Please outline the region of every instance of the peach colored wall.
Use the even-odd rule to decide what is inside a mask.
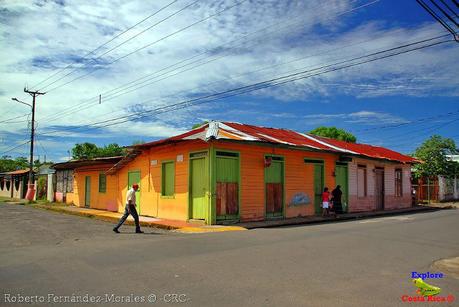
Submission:
[[[334,187],[335,183],[335,178],[331,175],[334,169],[337,156],[333,154],[278,148],[270,146],[265,146],[225,142],[214,142],[214,150],[223,149],[238,151],[240,155],[241,174],[240,201],[240,217],[242,221],[252,221],[265,219],[265,209],[264,156],[271,154],[284,156],[285,188],[284,198],[285,216],[288,217],[305,216],[314,214],[314,170],[313,165],[304,163],[304,158],[315,159],[323,159],[325,163],[325,186]],[[306,205],[292,206],[291,201],[293,196],[298,193],[304,193],[308,195],[311,202]]]
[[[208,150],[209,145],[201,141],[191,141],[189,142],[162,146],[145,151],[124,167],[118,171],[118,211],[124,210],[128,181],[128,172],[135,170],[140,171],[141,182],[140,183],[140,213],[143,215],[175,220],[187,220],[189,217],[188,212],[189,196],[188,192],[189,164],[189,158],[190,152]],[[175,175],[175,196],[166,198],[161,196],[161,175],[162,161],[174,161]],[[177,161],[177,156],[183,156],[183,161]],[[152,165],[152,161],[156,161],[156,165]]]
[[[384,204],[386,210],[410,207],[411,205],[411,166],[409,165],[380,161],[371,160],[360,158],[354,158],[350,164],[349,162],[349,212],[375,211],[376,209],[375,196],[375,174],[373,170],[377,167],[381,167],[384,168],[384,181],[385,195]],[[366,165],[367,175],[367,197],[357,197],[357,165]],[[395,197],[395,168],[401,168],[403,176],[402,187],[402,197]]]
[[[107,210],[112,211],[117,211],[116,201],[118,187],[117,182],[117,176],[106,175],[106,192],[99,192],[99,174],[104,173],[110,166],[102,166],[97,166],[77,168],[74,172],[74,193],[67,193],[67,203],[73,202],[77,207],[85,207],[85,176],[91,176],[90,208]]]

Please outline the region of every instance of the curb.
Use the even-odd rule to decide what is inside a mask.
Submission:
[[[414,207],[409,210],[399,211],[391,211],[381,212],[370,214],[366,214],[364,213],[356,215],[348,216],[344,216],[323,220],[319,219],[315,220],[306,220],[302,221],[294,220],[290,221],[282,219],[283,223],[274,224],[256,225],[250,225],[250,222],[246,223],[240,223],[242,227],[249,229],[264,228],[269,228],[289,226],[299,225],[314,224],[318,224],[333,223],[352,220],[368,219],[374,217],[389,216],[409,214],[418,213],[428,212],[442,210],[449,210],[449,208],[423,207]]]
[[[81,212],[77,211],[67,210],[61,207],[55,207],[44,205],[35,205],[37,204],[31,206],[40,209],[46,210],[72,215],[84,217],[92,218],[103,221],[110,222],[118,222],[119,218],[110,217],[110,216],[97,215],[89,213]],[[157,224],[150,222],[140,221],[140,226],[146,227],[157,228],[168,230],[176,230],[180,229],[180,227],[168,225],[161,224]],[[126,220],[124,224],[132,226],[135,225],[134,221]]]

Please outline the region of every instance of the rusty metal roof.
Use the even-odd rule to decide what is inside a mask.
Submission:
[[[102,157],[90,159],[75,160],[71,160],[67,162],[58,163],[51,165],[51,168],[58,170],[69,169],[74,169],[80,167],[93,165],[104,164],[111,164],[113,165],[120,161],[123,157],[124,156],[116,156],[112,157]]]
[[[419,162],[414,158],[383,147],[369,145],[356,143],[350,143],[308,134],[301,133],[291,130],[285,129],[256,126],[232,122],[218,122],[214,121],[182,134],[161,140],[134,146],[134,147],[141,150],[162,145],[190,140],[198,140],[209,141],[210,139],[269,143],[275,145],[284,145],[294,147],[308,148],[314,150],[332,152],[349,155],[354,155],[377,159],[381,159],[406,163],[412,163]]]
[[[20,175],[29,173],[30,168],[26,168],[28,169],[17,170],[8,172],[1,173],[1,175]]]

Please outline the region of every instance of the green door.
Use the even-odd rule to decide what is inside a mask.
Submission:
[[[208,186],[207,165],[207,161],[205,157],[201,157],[197,158],[192,158],[190,161],[190,191],[191,219],[200,219],[205,220],[206,216],[206,211],[208,207]]]
[[[315,163],[314,166],[314,192],[315,198],[314,196],[315,213],[319,215],[322,211],[321,205],[322,203],[322,195],[324,187],[324,165],[319,163]]]
[[[221,152],[217,152],[216,163],[216,211],[217,219],[221,220],[224,219],[232,219],[237,218],[239,211],[239,161],[237,153]]]
[[[336,185],[340,185],[341,186],[342,196],[342,200],[343,210],[347,210],[348,206],[348,169],[347,164],[345,165],[337,164],[336,167],[335,171],[336,179]]]
[[[271,157],[272,161],[270,166],[265,169],[265,191],[266,213],[266,217],[276,217],[283,216],[283,200],[284,196],[283,185],[283,162],[282,158],[278,157]]]
[[[88,208],[90,207],[91,189],[91,177],[89,176],[85,176],[85,207]]]
[[[140,204],[140,192],[141,188],[140,183],[140,178],[141,176],[140,171],[129,171],[128,174],[128,189],[132,189],[131,188],[134,183],[137,183],[139,186],[139,188],[136,193],[136,208],[139,215],[140,215],[141,211]]]

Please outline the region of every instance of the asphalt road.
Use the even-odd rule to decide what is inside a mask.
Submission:
[[[0,304],[11,306],[30,305],[13,303],[14,300],[45,300],[39,306],[79,306],[91,304],[71,304],[64,301],[98,299],[110,306],[115,301],[143,300],[156,299],[156,303],[119,303],[118,306],[164,305],[213,306],[391,306],[419,305],[415,303],[402,303],[402,295],[417,296],[411,280],[411,272],[438,272],[430,266],[437,259],[459,256],[459,210],[449,210],[329,224],[252,230],[248,231],[200,234],[185,234],[144,228],[146,234],[136,235],[132,226],[122,228],[123,234],[116,235],[111,230],[112,224],[87,218],[67,215],[16,205],[0,204]],[[443,278],[426,281],[442,288],[442,295],[452,295],[457,301],[450,303],[433,303],[442,306],[457,306],[459,298],[459,281],[447,275]]]

